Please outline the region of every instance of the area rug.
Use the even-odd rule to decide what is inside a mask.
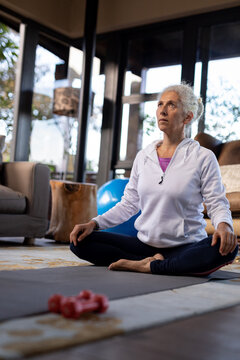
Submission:
[[[3,245],[0,249],[0,270],[11,270],[32,269],[36,269],[57,267],[78,266],[89,264],[87,261],[81,260],[76,257],[69,249],[69,246],[44,247],[38,246],[19,246],[3,247]]]
[[[109,310],[104,314],[87,314],[78,320],[68,320],[59,315],[52,314],[48,314],[7,321],[0,324],[0,359],[12,359],[30,356],[102,339],[113,336],[147,328],[206,313],[212,311],[234,306],[240,304],[240,289],[239,282],[235,282],[231,280],[209,282],[177,289],[164,291],[145,295],[111,301]]]
[[[212,279],[221,280],[235,278],[240,278],[240,273],[229,272],[219,270],[207,277],[176,276],[156,275],[137,273],[132,272],[110,271],[104,267],[91,266],[67,267],[34,270],[0,271],[0,287],[1,291],[0,298],[0,320],[4,320],[47,312],[47,303],[48,299],[52,294],[57,293],[65,295],[75,295],[84,289],[89,289],[97,293],[103,293],[112,300],[172,289],[204,283]]]

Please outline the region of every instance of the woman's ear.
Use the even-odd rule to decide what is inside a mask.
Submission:
[[[193,113],[191,112],[189,112],[186,116],[184,120],[184,124],[186,124],[190,123],[193,118]]]

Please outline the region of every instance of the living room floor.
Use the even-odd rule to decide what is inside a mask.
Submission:
[[[220,360],[235,360],[239,359],[240,348],[239,333],[240,303],[240,296],[239,299],[239,305],[229,307],[215,311],[210,311],[201,315],[193,316],[189,318],[178,320],[164,324],[150,327],[146,329],[127,333],[102,340],[44,354],[28,357],[28,359],[37,360],[67,359],[70,360],[80,359],[87,360],[121,360],[125,360],[138,358],[139,360],[146,359],[150,360],[160,358],[164,359],[187,360],[197,359]],[[36,239],[34,246],[22,246],[23,238],[17,238],[13,239],[5,238],[0,238],[0,270],[7,270],[64,266],[79,266],[88,264],[84,261],[78,260],[69,250],[67,244],[58,244],[51,240],[47,239]],[[237,257],[235,263],[224,268],[226,270],[240,272],[240,257]],[[236,285],[240,280],[235,278]]]
[[[88,344],[43,355],[31,357],[30,360],[80,360],[132,360],[136,359],[141,360],[154,360],[158,359],[171,360],[238,360],[240,351],[239,330],[240,305],[226,309],[209,313],[183,320],[147,329],[147,330],[135,332]]]

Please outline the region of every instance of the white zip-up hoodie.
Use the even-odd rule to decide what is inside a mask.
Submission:
[[[163,248],[199,241],[208,236],[205,230],[206,223],[203,217],[203,200],[206,206],[208,214],[215,229],[220,222],[227,222],[232,228],[232,220],[228,201],[225,195],[225,190],[223,185],[217,160],[213,152],[201,146],[196,140],[185,138],[178,146],[165,172],[161,169],[156,151],[159,141],[155,141],[138,153],[134,161],[129,181],[125,188],[124,194],[120,202],[104,214],[93,218],[98,222],[100,229],[104,229],[115,226],[124,222],[141,210],[141,214],[136,220],[134,225],[138,232],[137,237],[143,242],[154,247]]]

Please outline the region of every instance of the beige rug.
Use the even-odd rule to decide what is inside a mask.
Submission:
[[[84,260],[79,259],[69,250],[69,246],[53,247],[46,247],[22,246],[20,247],[2,247],[0,250],[0,270],[11,270],[34,269],[49,268],[54,267],[75,266],[90,265],[90,263]],[[222,270],[240,272],[240,255],[235,260],[233,264],[224,267]]]
[[[8,238],[3,239],[5,242],[0,239],[0,270],[11,270],[34,269],[48,268],[53,267],[76,266],[88,265],[90,263],[84,260],[78,259],[69,249],[69,245],[65,245],[57,243],[55,241],[47,239],[35,239],[35,245],[27,246],[22,245],[23,239],[16,238],[12,243],[9,243]],[[240,256],[237,256],[233,264],[227,266],[221,269],[223,270],[240,272]]]
[[[59,246],[44,247],[38,246],[19,246],[11,247],[13,246],[0,247],[0,270],[11,270],[34,269],[49,268],[53,267],[76,266],[80,266],[89,264],[88,262],[79,259],[69,250],[69,246],[64,246]]]

